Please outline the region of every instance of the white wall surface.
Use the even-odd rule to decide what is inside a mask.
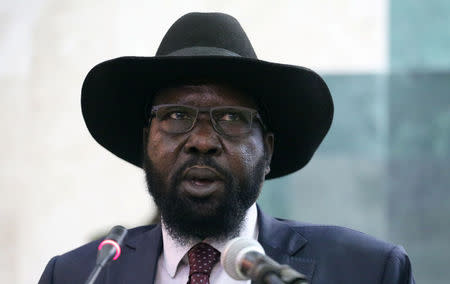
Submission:
[[[96,64],[104,60],[125,55],[153,56],[161,39],[172,23],[183,14],[193,11],[218,11],[231,14],[239,20],[246,31],[260,59],[309,67],[321,73],[332,72],[383,72],[387,66],[387,37],[386,32],[387,4],[385,0],[256,1],[219,1],[69,0],[1,0],[0,7],[0,192],[0,252],[0,277],[3,283],[37,283],[47,261],[54,255],[61,254],[82,244],[116,224],[122,224],[129,227],[146,224],[154,212],[154,206],[145,189],[144,177],[140,170],[120,160],[99,146],[90,136],[84,124],[80,109],[80,89],[86,73]]]

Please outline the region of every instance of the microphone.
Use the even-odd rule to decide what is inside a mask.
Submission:
[[[228,242],[221,256],[221,263],[228,275],[236,280],[251,280],[257,283],[281,283],[304,284],[308,284],[306,276],[296,271],[287,265],[282,265],[265,255],[264,249],[262,247],[256,240],[238,237]]]
[[[117,260],[121,254],[121,246],[124,239],[127,234],[127,230],[124,226],[117,225],[112,228],[109,233],[101,243],[98,247],[98,251],[97,255],[96,264],[93,270],[85,283],[86,284],[93,284],[98,276],[102,268],[108,263],[112,260]]]

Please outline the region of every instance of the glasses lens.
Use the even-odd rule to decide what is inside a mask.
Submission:
[[[158,109],[156,116],[160,122],[162,129],[170,133],[182,133],[186,132],[190,130],[195,120],[197,113],[196,109],[191,108],[184,106],[163,106]]]
[[[213,119],[219,131],[227,135],[236,136],[247,133],[251,130],[252,117],[252,113],[250,110],[230,107],[226,107],[224,108],[215,108],[212,112]]]

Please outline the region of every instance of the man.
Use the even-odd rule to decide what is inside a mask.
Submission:
[[[333,106],[329,91],[323,80],[313,71],[300,67],[271,63],[258,60],[248,39],[238,22],[229,15],[214,13],[210,14],[192,13],[181,17],[165,35],[155,57],[123,57],[102,63],[93,68],[87,76],[82,89],[82,106],[84,118],[93,137],[104,147],[121,158],[144,169],[149,190],[161,213],[161,224],[132,229],[125,240],[121,257],[106,268],[99,276],[97,283],[238,283],[226,274],[218,261],[227,241],[237,236],[257,239],[270,257],[280,263],[287,264],[307,276],[311,283],[414,283],[409,259],[401,247],[382,242],[358,232],[334,226],[317,226],[270,218],[257,208],[256,202],[264,180],[283,176],[298,170],[307,164],[329,129],[333,114]],[[83,283],[93,267],[99,240],[50,260],[39,283]]]

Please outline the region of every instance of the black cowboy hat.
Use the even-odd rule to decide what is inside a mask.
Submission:
[[[330,128],[333,115],[333,105],[331,96],[326,84],[320,76],[311,70],[301,67],[274,63],[258,60],[249,40],[236,18],[220,13],[189,13],[177,20],[168,31],[162,41],[155,57],[121,57],[98,64],[88,73],[83,84],[81,102],[84,119],[89,130],[96,141],[117,156],[137,166],[142,168],[143,144],[143,129],[148,123],[148,111],[152,96],[157,90],[176,82],[194,80],[219,80],[244,89],[267,109],[266,122],[275,136],[275,143],[270,172],[266,179],[279,177],[297,171],[307,164]]]

